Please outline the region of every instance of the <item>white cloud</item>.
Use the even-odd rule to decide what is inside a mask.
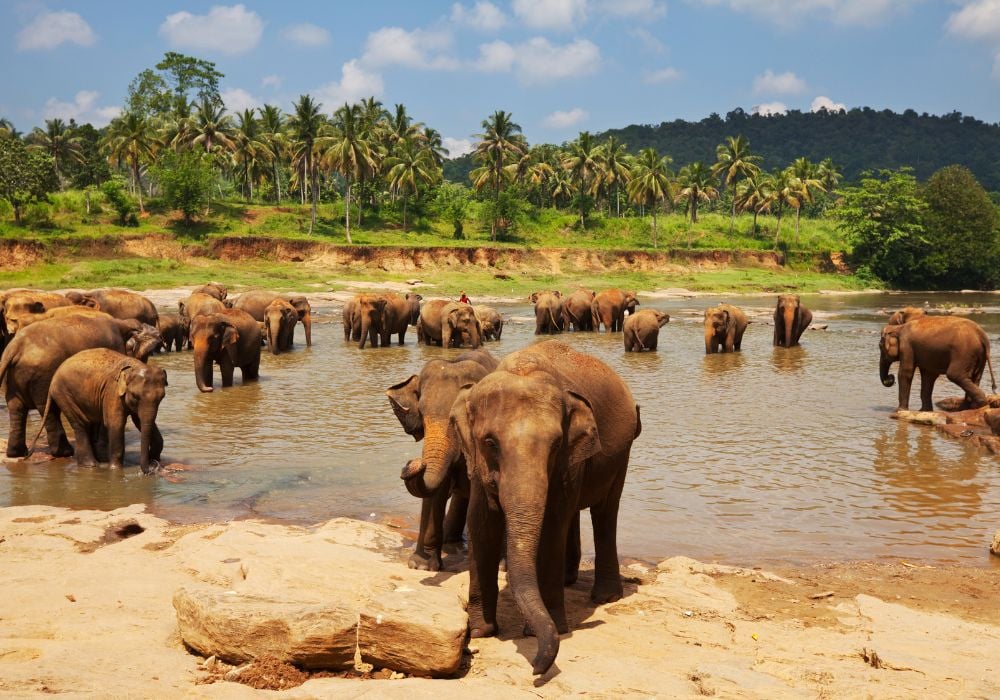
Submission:
[[[452,37],[448,31],[415,29],[408,31],[398,27],[385,27],[368,34],[362,59],[364,63],[373,66],[382,66],[397,65],[417,69],[451,70],[458,68],[459,62],[448,54],[452,45]]]
[[[279,75],[266,75],[261,80],[261,88],[271,88],[278,89],[282,86],[283,80]]]
[[[543,125],[549,128],[558,129],[564,129],[577,124],[586,119],[589,115],[587,111],[581,108],[577,107],[566,111],[555,111],[544,118]]]
[[[515,46],[499,41],[480,46],[481,57],[472,67],[489,72],[505,72],[515,70],[520,80],[526,84],[538,84],[595,73],[600,66],[601,58],[599,48],[589,40],[579,39],[564,45],[554,45],[544,38],[536,37]]]
[[[661,54],[665,52],[667,47],[662,41],[658,39],[649,31],[645,28],[639,27],[629,30],[628,33],[638,39],[643,44],[644,48],[652,53]]]
[[[788,0],[688,0],[693,3],[711,6],[724,5],[738,12],[747,12],[760,16],[773,23],[786,27],[794,26],[804,19],[814,15],[844,25],[855,25],[872,26],[883,22],[893,15],[907,10],[922,0],[796,0],[792,3]]]
[[[650,84],[673,82],[678,80],[682,77],[682,73],[677,69],[670,66],[665,68],[656,70],[645,73],[644,78],[644,82]]]
[[[64,43],[71,43],[86,47],[94,44],[97,37],[88,23],[78,13],[66,11],[42,12],[17,33],[16,44],[18,50],[47,50],[52,49]]]
[[[973,39],[987,39],[1000,40],[1000,0],[972,0],[961,9],[950,16],[946,24],[947,30],[951,33],[963,37]]]
[[[652,20],[665,16],[667,9],[665,3],[652,0],[603,0],[598,4],[598,9],[605,14],[618,17],[634,17],[640,19]]]
[[[483,32],[496,31],[506,25],[507,19],[503,12],[494,4],[486,0],[477,0],[472,9],[468,9],[463,5],[457,2],[452,5],[451,20],[458,24],[463,24]]]
[[[330,34],[325,28],[309,23],[301,23],[286,27],[282,32],[282,37],[289,41],[303,47],[312,48],[318,47],[326,45],[330,42]]]
[[[846,111],[846,105],[842,103],[837,103],[833,101],[828,97],[824,96],[817,96],[812,102],[810,106],[810,112],[817,112],[823,109],[832,112]]]
[[[756,77],[753,84],[753,94],[758,95],[783,94],[798,94],[806,91],[806,83],[790,71],[776,75],[772,70],[768,69],[764,74]]]
[[[264,100],[251,94],[247,91],[241,88],[230,88],[221,90],[220,95],[227,110],[233,114],[240,113],[246,109],[255,109],[264,104]]]
[[[183,11],[168,15],[159,28],[159,32],[173,47],[196,51],[213,51],[234,55],[244,53],[256,47],[260,40],[263,32],[263,22],[257,13],[246,9],[244,5],[239,4],[231,6],[213,6],[206,15],[196,15]]]
[[[502,40],[480,45],[480,57],[472,66],[478,70],[485,72],[509,72],[514,65],[516,54],[514,47]]]
[[[384,89],[382,77],[379,73],[368,70],[361,66],[356,58],[342,65],[342,75],[340,81],[328,83],[311,92],[323,104],[326,111],[332,111],[345,103],[354,103],[370,96],[380,97]]]
[[[446,136],[442,138],[442,143],[449,152],[449,158],[455,158],[470,153],[474,150],[474,144],[472,140],[467,138],[458,138]]]
[[[767,116],[782,115],[788,112],[788,108],[784,103],[778,102],[772,102],[770,103],[764,103],[753,106],[751,112],[756,115]]]
[[[541,29],[561,31],[571,30],[586,20],[587,4],[586,0],[513,0],[513,10],[515,15],[527,26],[534,29]]]
[[[96,127],[103,127],[119,114],[122,110],[117,106],[98,106],[99,95],[98,91],[78,91],[71,102],[60,101],[54,97],[48,99],[43,108],[41,116],[45,119],[59,118],[68,121],[73,118],[79,123],[91,123]]]

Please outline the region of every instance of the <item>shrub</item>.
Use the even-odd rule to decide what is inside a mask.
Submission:
[[[115,176],[101,185],[101,191],[111,207],[117,212],[119,219],[119,224],[123,226],[138,226],[137,214],[138,208],[135,199],[127,192],[124,179],[119,176]]]

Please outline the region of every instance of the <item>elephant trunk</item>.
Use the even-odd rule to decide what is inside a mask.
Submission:
[[[892,387],[895,383],[895,376],[890,373],[890,368],[893,362],[883,349],[880,360],[880,373],[881,383],[886,387]]]
[[[458,458],[457,442],[446,421],[428,421],[425,427],[424,443],[421,458],[408,463],[401,475],[411,495],[421,498],[427,498],[434,494],[446,479],[451,466]]]
[[[157,412],[156,407],[152,408],[146,408],[140,411],[139,416],[141,428],[140,447],[140,468],[142,473],[146,474],[150,472],[150,450],[152,433],[155,423]]]
[[[307,347],[311,347],[311,332],[312,328],[311,315],[311,310],[306,310],[300,319],[303,325],[305,332],[306,343]]]
[[[784,306],[783,312],[784,322],[784,343],[785,347],[791,347],[792,345],[794,332],[798,315],[798,307]]]
[[[212,365],[213,361],[208,350],[207,341],[201,340],[194,343],[194,362],[196,382],[198,389],[202,392],[208,393],[213,391],[212,382]]]
[[[266,322],[267,324],[267,340],[269,349],[272,354],[277,355],[279,351],[281,332],[280,322],[278,318],[268,318]]]

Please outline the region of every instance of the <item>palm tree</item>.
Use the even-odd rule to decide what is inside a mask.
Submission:
[[[658,247],[657,236],[657,211],[660,203],[670,196],[670,166],[673,160],[668,156],[662,156],[653,148],[646,148],[641,151],[635,161],[627,187],[628,196],[633,202],[651,208],[653,220],[653,240],[654,248]]]
[[[554,171],[550,180],[550,192],[554,206],[558,206],[558,201],[561,196],[569,201],[576,193],[575,187],[568,173],[560,168]]]
[[[444,161],[450,153],[448,149],[444,147],[442,137],[439,131],[430,127],[424,127],[421,138],[425,144],[430,150],[433,158],[438,167],[442,166]]]
[[[678,176],[678,184],[680,188],[675,197],[675,202],[686,200],[692,223],[697,223],[697,215],[699,203],[710,201],[719,197],[718,189],[711,184],[713,180],[711,170],[700,162],[695,162],[681,169]]]
[[[318,177],[315,148],[316,142],[325,123],[325,119],[320,111],[321,105],[308,95],[302,95],[294,105],[294,112],[289,121],[297,161],[302,165],[303,175],[301,182],[303,186],[309,185],[311,192],[311,216],[309,233],[313,230],[316,220],[319,194]]]
[[[202,147],[206,153],[212,153],[217,149],[232,151],[234,147],[234,139],[235,135],[231,118],[225,114],[225,107],[206,98],[201,101],[192,115],[186,121],[186,127],[181,137],[186,144]]]
[[[802,206],[813,201],[813,190],[823,191],[824,189],[817,175],[817,166],[804,157],[800,157],[794,161],[790,167],[791,172],[798,181],[799,187],[799,205],[795,207],[796,211],[795,228],[795,245],[798,245],[800,225],[800,215]]]
[[[494,205],[499,199],[499,195],[507,179],[504,168],[509,162],[518,160],[527,149],[527,144],[522,135],[520,125],[514,122],[510,113],[499,110],[482,122],[483,133],[478,135],[479,140],[474,150],[474,158],[482,165],[469,173],[475,189],[480,190],[489,187],[493,192]],[[496,240],[497,219],[493,217],[491,223],[491,240]]]
[[[28,138],[33,145],[46,153],[52,158],[57,181],[61,189],[63,185],[62,171],[60,165],[72,161],[78,163],[84,163],[84,158],[80,143],[79,137],[73,135],[72,130],[59,118],[45,120],[45,129],[35,128]]]
[[[245,196],[245,188],[249,188],[249,197],[252,202],[254,194],[253,187],[255,181],[259,181],[264,161],[273,160],[273,154],[269,148],[253,109],[246,109],[241,113],[237,115],[237,125],[233,140],[234,146],[234,158],[239,168],[238,177],[240,181],[241,190]]]
[[[603,146],[604,154],[604,163],[602,185],[606,187],[613,187],[615,192],[616,216],[621,217],[619,190],[622,184],[627,186],[630,178],[630,159],[628,155],[626,145],[618,142],[614,136],[610,136]]]
[[[279,205],[281,198],[281,186],[279,168],[282,161],[282,155],[287,147],[287,140],[285,130],[285,121],[283,113],[278,106],[265,104],[259,111],[262,136],[271,153],[272,174],[275,190],[275,203]]]
[[[440,176],[440,170],[437,166],[430,148],[417,140],[406,140],[399,144],[394,154],[386,159],[384,163],[391,191],[395,194],[403,196],[403,221],[404,231],[408,230],[407,215],[407,202],[409,194],[417,194],[421,186],[435,182]]]
[[[802,185],[790,169],[776,170],[771,174],[770,181],[772,202],[777,208],[776,214],[777,220],[776,233],[774,245],[776,248],[779,242],[781,221],[785,205],[798,209],[801,205],[801,193]]]
[[[4,131],[13,134],[15,131],[15,129],[12,121],[4,117],[0,117],[0,131]]]
[[[825,192],[832,194],[839,183],[842,176],[831,158],[826,158],[819,163],[816,170],[816,176]]]
[[[594,195],[599,187],[604,165],[604,151],[594,140],[589,131],[580,132],[579,137],[568,146],[567,153],[562,162],[562,167],[567,170],[579,194],[581,229],[586,227],[585,214],[586,199],[584,195]]]
[[[738,182],[742,179],[754,177],[759,174],[761,158],[751,153],[749,142],[741,135],[734,137],[728,137],[725,143],[717,145],[717,161],[712,167],[712,175],[722,178],[723,183],[733,192],[733,200],[730,233],[733,232],[737,210],[735,189]]]
[[[753,213],[753,224],[752,235],[756,235],[758,215],[765,211],[769,211],[772,200],[771,194],[770,179],[767,175],[758,173],[741,181],[737,186],[735,192],[735,197],[740,211],[751,210]]]
[[[142,197],[141,184],[141,161],[152,156],[155,137],[154,128],[150,120],[137,113],[125,112],[111,122],[102,145],[109,151],[109,161],[128,162],[132,178],[133,191],[137,194],[140,212],[145,213]]]
[[[412,119],[407,113],[405,105],[396,103],[394,111],[384,122],[387,144],[390,148],[407,141],[423,138],[421,130],[424,124],[414,123]]]
[[[320,138],[324,161],[345,178],[345,197],[346,239],[348,244],[352,244],[350,228],[351,185],[367,173],[373,172],[377,165],[372,154],[372,145],[365,127],[362,109],[358,104],[351,105],[345,104],[334,112],[332,123],[332,135]]]

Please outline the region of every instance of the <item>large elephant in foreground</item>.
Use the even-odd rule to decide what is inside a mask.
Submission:
[[[43,422],[51,415],[66,417],[74,431],[76,461],[79,466],[96,466],[98,461],[108,461],[112,468],[124,468],[125,426],[129,417],[140,432],[140,467],[143,473],[148,473],[153,463],[159,461],[163,446],[163,438],[156,424],[158,408],[165,395],[167,376],[165,370],[155,365],[150,365],[112,350],[97,348],[80,352],[63,362],[53,376],[44,415]]]
[[[596,295],[594,291],[581,288],[564,298],[562,307],[563,313],[563,326],[564,330],[585,331],[595,331],[592,310],[592,305]]]
[[[601,325],[604,325],[606,332],[618,332],[622,330],[626,314],[633,314],[639,302],[634,292],[617,289],[601,291],[595,297],[591,305],[593,331],[600,331]]]
[[[898,410],[908,410],[911,385],[916,368],[921,372],[921,411],[933,411],[932,394],[935,381],[942,374],[965,391],[964,408],[977,408],[986,404],[986,395],[979,386],[985,367],[989,366],[993,392],[997,389],[990,357],[990,341],[984,330],[973,321],[963,318],[923,316],[899,325],[888,325],[883,328],[880,340],[880,378],[884,386],[893,387],[896,378],[889,372],[893,363],[899,362]]]
[[[473,308],[470,304],[451,302],[447,300],[433,300],[422,305],[418,327],[418,337],[428,345],[437,344],[443,347],[460,347],[467,344],[472,349],[478,348],[482,343],[482,330]]]
[[[23,329],[9,344],[0,358],[0,384],[6,383],[6,400],[10,423],[6,455],[10,457],[24,457],[28,452],[25,436],[27,415],[29,410],[44,411],[53,375],[62,363],[77,353],[92,348],[105,348],[125,353],[127,343],[139,330],[135,323],[104,317],[91,317],[82,314],[38,321]],[[51,454],[55,456],[70,456],[73,452],[58,417],[50,416],[45,423]]]
[[[704,315],[704,337],[706,354],[711,354],[719,352],[732,352],[741,350],[741,341],[748,324],[747,318],[743,311],[734,306],[724,303],[705,310]]]
[[[628,316],[624,323],[623,332],[624,348],[626,352],[638,352],[646,350],[653,351],[657,350],[659,330],[671,320],[669,314],[658,310],[650,309],[644,309]]]
[[[777,301],[773,317],[774,323],[773,345],[781,347],[791,347],[799,344],[800,337],[812,322],[813,316],[812,312],[802,305],[799,295],[780,295]]]
[[[533,665],[534,674],[544,674],[556,659],[560,633],[569,632],[564,601],[564,584],[575,580],[580,559],[578,511],[590,507],[594,533],[595,579],[590,598],[599,604],[623,597],[616,543],[618,510],[632,443],[640,432],[639,410],[623,380],[606,364],[557,341],[539,343],[505,357],[496,370],[458,394],[451,413],[468,466],[470,481],[469,529],[471,546],[468,614],[472,638],[497,634],[498,565],[506,547],[507,577],[518,607],[539,641]]]
[[[198,315],[192,320],[190,335],[194,350],[194,369],[198,389],[203,392],[213,392],[213,364],[219,364],[223,388],[232,386],[235,367],[240,367],[243,383],[259,378],[261,342],[260,324],[246,312],[238,309],[225,309],[220,313]]]
[[[406,332],[410,325],[416,326],[419,320],[421,295],[411,292],[403,296],[393,293],[387,293],[383,295],[386,301],[382,314],[381,323],[382,327],[381,336],[381,343],[383,347],[391,346],[391,335],[398,334],[398,344],[403,345]]]
[[[462,387],[479,381],[498,365],[498,360],[482,348],[464,352],[452,361],[434,359],[427,362],[419,374],[389,388],[386,393],[393,411],[406,433],[423,442],[422,457],[408,461],[400,476],[411,494],[422,499],[420,528],[414,552],[409,559],[410,568],[436,571],[441,569],[441,549],[444,542],[461,541],[468,503],[468,479],[466,465],[457,434],[449,422],[452,405]],[[451,504],[446,521],[445,510],[450,495]]]
[[[563,331],[563,312],[561,292],[554,290],[552,291],[536,292],[531,294],[529,299],[534,305],[535,323],[535,335],[550,334],[556,334]]]

